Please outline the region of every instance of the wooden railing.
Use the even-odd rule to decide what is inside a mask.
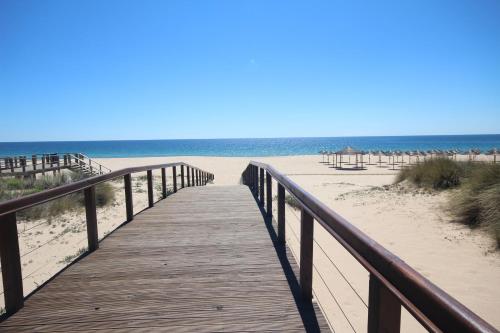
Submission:
[[[285,190],[298,201],[301,208],[300,231],[300,278],[301,296],[306,301],[310,301],[312,297],[313,249],[314,220],[320,223],[370,274],[369,284],[368,325],[368,332],[400,332],[401,306],[405,307],[426,329],[432,332],[498,332],[496,329],[420,274],[395,255],[376,242],[295,183],[289,178],[267,164],[251,161],[242,176],[244,184],[248,185],[261,205],[266,207],[266,215],[272,218],[272,180],[277,181],[277,227],[278,241],[285,243]]]
[[[6,315],[11,314],[22,308],[24,303],[23,284],[16,218],[16,212],[83,190],[84,195],[86,216],[88,247],[89,252],[95,251],[99,245],[98,240],[97,217],[95,187],[101,183],[123,177],[124,183],[126,215],[126,222],[131,221],[134,215],[133,207],[131,174],[147,171],[147,180],[148,202],[149,207],[154,206],[153,191],[153,181],[152,170],[161,169],[162,198],[167,198],[166,169],[172,168],[173,191],[177,193],[178,185],[178,167],[181,172],[180,187],[183,188],[185,184],[185,179],[187,175],[187,186],[203,186],[214,179],[214,175],[185,163],[173,163],[152,165],[122,169],[58,187],[0,203],[0,256],[2,271]]]
[[[23,155],[17,156],[0,157],[0,175],[10,176],[11,175],[33,175],[38,173],[55,172],[65,168],[79,167],[83,170],[84,169],[88,170],[88,173],[93,175],[111,172],[110,169],[81,153],[52,153],[48,154],[33,154],[28,157]]]

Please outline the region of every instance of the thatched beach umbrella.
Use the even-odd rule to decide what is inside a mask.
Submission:
[[[381,157],[384,153],[382,152],[384,151],[378,150],[371,153],[375,156],[379,155],[378,156],[378,162],[379,166],[377,167],[381,168],[382,166],[381,167],[382,162]]]
[[[319,153],[320,154],[322,155],[322,162],[320,163],[325,163],[325,157],[326,151],[322,150],[320,150]]]
[[[497,155],[499,152],[500,151],[496,148],[494,148],[490,150],[485,154],[489,155],[493,155],[493,163],[496,164],[497,156]]]
[[[415,156],[415,152],[413,151],[405,151],[405,155],[409,156],[408,157],[408,163],[409,165],[413,164],[411,162],[411,157],[414,156]]]
[[[338,168],[342,169],[343,157],[344,155],[351,156],[355,156],[356,160],[355,170],[356,169],[362,169],[363,167],[363,153],[360,151],[356,150],[349,146],[339,151],[335,152],[336,161],[335,163],[335,167]],[[358,162],[358,156],[362,157],[361,158],[361,167],[359,167]],[[340,155],[340,166],[338,166],[339,158]]]
[[[388,156],[388,164],[391,164],[391,156],[392,158],[392,170],[395,170],[395,156],[396,156],[395,152],[391,151],[385,151],[384,154],[386,156]]]

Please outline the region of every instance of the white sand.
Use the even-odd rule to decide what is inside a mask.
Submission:
[[[113,169],[131,166],[183,161],[215,173],[215,186],[238,183],[242,172],[250,159],[270,163],[388,249],[396,254],[421,273],[496,327],[500,327],[498,312],[500,305],[500,254],[495,249],[495,242],[480,230],[471,230],[467,227],[451,222],[452,218],[446,209],[449,192],[434,193],[412,190],[402,186],[380,187],[393,183],[396,172],[373,164],[363,171],[338,171],[321,163],[321,156],[293,156],[289,157],[242,158],[236,157],[162,157],[98,159],[100,163]],[[315,294],[336,331],[349,333],[351,324],[357,332],[366,331],[367,313],[365,304],[368,298],[368,273],[328,234],[316,222],[315,227],[315,259],[314,286]],[[67,255],[74,253],[85,244],[84,212],[59,218],[56,228],[45,224],[32,230],[32,234],[20,238],[22,253],[49,238],[51,230],[60,233],[69,225],[80,225],[79,232],[67,232],[59,239],[35,251],[23,259],[23,275],[41,268],[24,281],[26,290],[30,290],[66,264],[59,262]],[[117,191],[117,205],[107,208],[98,214],[100,235],[113,229],[124,220],[123,191]],[[298,220],[299,212],[287,207],[287,240],[293,251],[298,254],[299,248],[292,230],[300,237]],[[145,181],[136,179],[133,186],[135,190],[134,199],[135,212],[146,205]],[[404,312],[402,323],[404,331],[418,332],[423,330],[416,321]],[[330,261],[329,256],[361,298],[359,298]],[[122,182],[114,182],[114,187],[123,188]],[[349,319],[349,323],[340,310],[339,305]],[[61,227],[63,218],[67,220],[65,227]],[[26,222],[27,227],[36,223]],[[25,221],[19,225],[20,232]],[[43,233],[36,235],[36,229]]]

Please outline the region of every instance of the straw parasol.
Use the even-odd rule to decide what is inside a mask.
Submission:
[[[381,164],[382,164],[381,156],[384,155],[384,152],[380,150],[372,152],[373,155],[376,156],[378,155],[379,159],[378,160],[379,168],[382,168]]]
[[[497,155],[499,152],[500,151],[496,148],[494,148],[490,150],[485,154],[489,155],[493,155],[493,163],[496,164],[496,159]]]
[[[345,148],[336,152],[335,153],[336,160],[335,164],[335,168],[342,169],[343,157],[344,155],[351,156],[355,156],[356,162],[354,169],[363,169],[363,152],[361,151],[356,150],[349,146]],[[358,160],[358,156],[360,157],[360,161]],[[340,157],[340,162],[339,159],[339,155]],[[340,166],[338,164],[339,162]],[[361,166],[359,164],[360,162]]]

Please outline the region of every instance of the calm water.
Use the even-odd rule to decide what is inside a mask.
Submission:
[[[0,156],[17,155],[28,155],[36,153],[67,152],[80,152],[94,157],[175,156],[264,156],[289,155],[304,155],[315,154],[320,150],[338,150],[348,145],[361,150],[403,150],[454,149],[464,150],[474,148],[488,150],[494,147],[500,148],[500,134],[493,135],[465,135],[443,136],[407,136],[375,137],[342,137],[320,138],[277,138],[243,139],[159,140],[103,141],[37,142],[0,143]]]

